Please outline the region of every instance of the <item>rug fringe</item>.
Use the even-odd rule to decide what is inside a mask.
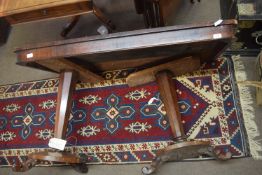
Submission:
[[[254,104],[255,100],[253,99],[249,88],[244,85],[240,83],[237,83],[238,89],[239,89],[240,103],[241,104],[244,121],[245,126],[249,143],[250,152],[252,157],[257,160],[262,160],[262,156],[260,152],[262,151],[262,146],[258,139],[255,138],[260,135],[257,124],[255,122],[255,117],[254,112],[255,114],[254,108]],[[243,81],[247,80],[247,76],[245,71],[245,67],[243,63],[240,59],[240,55],[235,55],[237,56],[232,56],[233,64],[234,62],[235,74],[237,82]]]

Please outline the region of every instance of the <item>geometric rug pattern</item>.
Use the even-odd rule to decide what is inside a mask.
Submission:
[[[102,73],[108,80],[97,84],[79,83],[73,97],[73,103],[67,133],[67,141],[66,150],[76,153],[88,155],[89,164],[98,164],[142,163],[151,161],[155,156],[156,151],[165,147],[173,142],[170,127],[166,117],[165,109],[160,97],[157,84],[153,82],[142,86],[129,88],[126,84],[124,77],[134,70],[129,69]],[[185,132],[189,139],[210,140],[215,148],[224,151],[230,150],[235,158],[249,155],[248,144],[246,140],[245,132],[238,94],[238,90],[235,85],[234,70],[231,58],[219,58],[215,62],[203,64],[201,70],[178,77],[174,77],[180,112],[182,116],[182,121]],[[25,160],[28,153],[48,149],[49,139],[53,137],[57,89],[58,85],[58,79],[43,80],[0,86],[0,166],[11,166],[14,162]],[[43,164],[50,164],[50,162],[43,162]]]

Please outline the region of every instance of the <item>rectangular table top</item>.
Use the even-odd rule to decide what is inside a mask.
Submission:
[[[16,52],[18,60],[18,64],[39,68],[43,68],[41,63],[45,62],[44,67],[48,68],[47,62],[63,58],[72,63],[86,67],[93,71],[105,71],[115,69],[120,69],[130,67],[135,67],[149,65],[152,63],[161,62],[165,62],[164,58],[179,58],[187,56],[191,56],[200,57],[201,61],[206,61],[211,60],[217,57],[225,50],[235,34],[236,20],[226,20],[216,27],[213,22],[211,23],[207,23],[165,27],[150,29],[145,29],[133,31],[109,34],[104,36],[99,36],[87,37],[36,44],[26,46],[21,48],[17,48],[15,52]]]

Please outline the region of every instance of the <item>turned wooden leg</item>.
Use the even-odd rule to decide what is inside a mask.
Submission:
[[[175,143],[169,146],[164,149],[157,152],[157,156],[152,162],[150,167],[144,167],[142,170],[143,174],[149,174],[153,173],[157,170],[160,165],[167,161],[177,161],[189,158],[193,158],[197,157],[201,155],[213,155],[219,159],[224,160],[231,158],[231,153],[224,155],[216,155],[211,146],[209,141],[187,140],[184,131],[181,120],[181,116],[179,111],[177,98],[175,85],[172,78],[173,74],[169,71],[161,71],[156,74],[156,80],[159,87],[160,95],[165,107],[165,110],[167,114],[169,121],[172,133],[173,133]]]
[[[73,71],[63,71],[60,75],[59,80],[59,84],[57,98],[57,103],[55,121],[55,126],[54,137],[60,139],[66,139],[66,133],[72,105],[72,95],[76,85],[77,77],[77,73]],[[77,155],[64,151],[52,150],[48,150],[50,151],[45,151],[33,153],[28,155],[28,160],[20,164],[15,164],[12,169],[15,171],[22,172],[26,171],[30,169],[35,165],[36,165],[38,160],[50,161],[63,163],[70,164],[78,171],[85,173],[88,171],[87,165],[84,163],[87,162],[87,157],[84,155]]]
[[[65,139],[66,135],[67,128],[71,110],[72,104],[72,96],[73,92],[75,89],[77,78],[76,72],[72,71],[65,71],[60,74],[59,81],[59,83],[57,99],[57,103],[55,121],[55,126],[54,137],[57,138],[61,139]]]
[[[161,98],[161,99],[164,104],[165,109],[170,125],[174,138],[176,138],[176,140],[183,139],[185,136],[184,130],[182,125],[180,112],[179,111],[177,97],[176,89],[172,79],[173,75],[171,72],[167,71],[163,71],[156,74],[156,80],[158,85]]]
[[[203,155],[212,156],[220,160],[226,160],[231,158],[231,153],[229,152],[222,154],[221,152],[214,150],[211,146],[209,141],[190,140],[186,138],[181,120],[181,116],[179,110],[176,89],[173,79],[173,75],[177,76],[197,70],[200,68],[200,59],[196,57],[188,57],[175,60],[156,66],[139,71],[132,74],[127,77],[126,81],[129,86],[132,87],[155,81],[157,82],[159,89],[161,98],[165,108],[175,143],[169,146],[164,149],[157,152],[156,157],[152,162],[150,167],[144,167],[142,170],[143,174],[150,174],[155,172],[159,166],[165,162],[170,160],[177,161],[189,158],[194,158]]]

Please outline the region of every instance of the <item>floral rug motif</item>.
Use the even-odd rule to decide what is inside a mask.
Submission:
[[[172,143],[172,135],[163,104],[159,96],[158,88],[156,83],[151,83],[138,87],[130,88],[126,85],[123,76],[127,76],[130,70],[124,70],[104,73],[105,78],[112,79],[97,84],[79,83],[73,97],[73,104],[67,132],[67,148],[70,152],[87,154],[89,163],[94,164],[144,163],[149,162],[154,158],[156,150],[161,149]],[[230,150],[234,157],[243,157],[249,155],[248,145],[245,134],[240,104],[238,100],[238,90],[235,84],[233,64],[231,58],[220,58],[214,62],[203,65],[200,71],[174,78],[177,89],[179,107],[185,132],[189,139],[210,140],[214,146],[222,151]],[[28,153],[48,149],[48,140],[53,137],[56,100],[56,93],[58,85],[58,79],[43,80],[0,86],[0,166],[11,165],[16,161],[25,160]],[[148,103],[152,98],[156,99],[152,103]]]

